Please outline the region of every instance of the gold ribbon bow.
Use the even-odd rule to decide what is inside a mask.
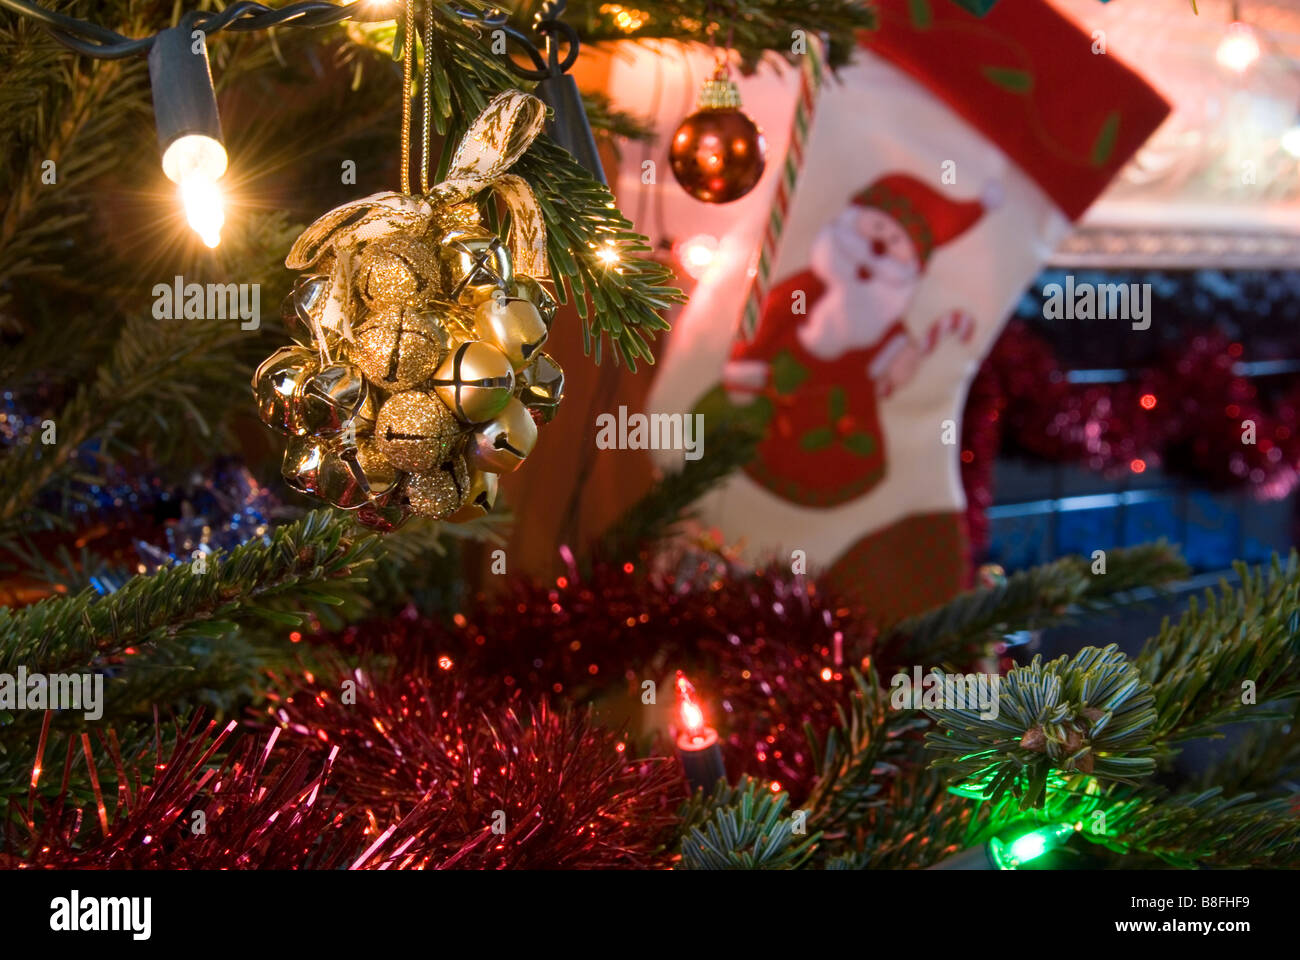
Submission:
[[[484,189],[492,188],[506,204],[511,214],[510,247],[516,271],[540,279],[548,276],[545,224],[540,207],[529,184],[521,177],[505,172],[517,161],[542,129],[546,109],[541,100],[516,90],[498,94],[477,117],[456,148],[446,180],[434,186],[424,198],[386,191],[341,205],[318,218],[298,237],[285,260],[288,269],[307,270],[331,252],[335,255],[334,294],[340,290],[339,281],[350,277],[352,262],[359,245],[396,233],[422,234],[431,227],[437,207],[468,202]]]

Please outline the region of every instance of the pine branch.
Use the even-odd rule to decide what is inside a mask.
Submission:
[[[620,155],[620,141],[647,142],[653,141],[656,135],[653,126],[643,118],[626,111],[618,109],[608,95],[602,92],[587,92],[582,95],[584,107],[594,134],[610,143],[616,154]]]
[[[868,830],[858,843],[859,851],[845,854],[838,869],[923,869],[987,840],[998,831],[998,821],[990,816],[990,804],[976,804],[949,791],[945,778],[930,770],[913,771],[896,780],[885,805],[875,811]]]
[[[1269,720],[1287,713],[1266,709],[1268,703],[1300,694],[1300,651],[1294,629],[1300,586],[1300,561],[1294,553],[1284,568],[1275,557],[1268,574],[1238,565],[1242,586],[1234,591],[1225,584],[1219,598],[1208,592],[1204,611],[1194,602],[1176,627],[1167,622],[1132,663],[1112,645],[1103,650],[1087,647],[1069,661],[1065,656],[1044,665],[1040,658],[1003,676],[998,716],[983,719],[976,709],[929,711],[944,730],[927,735],[928,746],[956,757],[934,762],[953,769],[967,791],[996,801],[1009,793],[1019,799],[1021,809],[1044,806],[1050,779],[1081,771],[1101,779],[1133,784],[1154,772],[1156,759],[1173,755],[1182,741],[1212,734],[1225,722]],[[1242,696],[1245,684],[1253,684],[1254,697]]]
[[[1203,609],[1193,597],[1188,610],[1175,626],[1166,620],[1157,636],[1148,641],[1136,662],[1145,681],[1151,684],[1159,719],[1156,734],[1170,743],[1208,735],[1225,723],[1271,719],[1280,714],[1266,708],[1270,702],[1300,695],[1300,639],[1297,635],[1297,618],[1300,614],[1300,557],[1293,551],[1284,567],[1275,555],[1266,575],[1262,567],[1252,571],[1242,562],[1235,565],[1242,584],[1234,591],[1224,582],[1219,597],[1207,590]]]
[[[43,773],[38,782],[36,796],[52,801],[62,789],[64,759],[71,745],[74,761],[67,771],[67,797],[69,806],[84,809],[95,803],[93,787],[84,764],[80,762],[81,749],[80,736],[84,729],[66,723],[50,725],[43,755],[38,754],[41,719],[37,720],[35,735],[0,742],[0,809],[7,811],[12,826],[22,823],[15,810],[15,802],[25,809],[35,766],[39,763]],[[170,724],[155,724],[152,719],[146,722],[123,723],[113,729],[122,755],[140,755],[157,744],[167,751],[175,741],[176,729]],[[115,770],[110,765],[99,771],[101,791],[106,797],[115,793],[118,780]],[[0,815],[0,851],[5,845],[5,817]]]
[[[826,33],[830,40],[828,62],[835,68],[847,63],[853,49],[857,31],[876,27],[875,10],[857,0],[642,0],[632,0],[616,5],[600,0],[574,0],[567,5],[566,21],[572,23],[586,42],[662,39],[679,41],[688,38],[702,43],[708,35],[708,23],[719,23],[713,40],[738,52],[745,64],[753,65],[768,51],[788,55],[799,30],[807,38]],[[517,23],[526,27],[537,6],[536,2],[521,3]]]
[[[0,46],[15,51],[0,79],[0,138],[8,147],[6,162],[0,165],[0,307],[10,301],[17,280],[57,272],[69,229],[84,226],[89,209],[83,198],[88,185],[119,162],[120,128],[137,121],[148,108],[144,60],[75,62],[40,27],[24,18],[14,18],[0,33]],[[139,20],[128,10],[130,28],[139,28]]]
[[[850,671],[854,686],[847,709],[842,705],[837,706],[841,723],[819,739],[811,727],[805,729],[818,777],[804,805],[811,810],[813,822],[832,842],[853,831],[870,818],[883,801],[881,793],[887,777],[899,770],[892,762],[907,748],[902,739],[905,735],[929,727],[929,722],[917,712],[889,710],[873,668],[864,676],[855,669]]]
[[[766,783],[745,776],[734,788],[720,782],[712,796],[693,800],[683,813],[684,827],[680,868],[690,870],[795,869],[804,863],[816,848],[820,833],[809,836],[795,833],[796,819],[782,814],[789,797],[783,792],[773,793]]]
[[[1275,795],[1284,783],[1300,784],[1300,700],[1286,719],[1253,724],[1241,739],[1233,744],[1215,761],[1199,772],[1195,780],[1202,790],[1219,787],[1230,793],[1252,792],[1258,795]]]
[[[373,559],[374,536],[355,537],[350,518],[330,511],[317,511],[273,532],[270,547],[254,542],[208,559],[205,572],[195,572],[190,564],[182,564],[131,580],[121,590],[102,598],[88,591],[76,596],[51,598],[16,611],[0,607],[0,672],[12,672],[19,664],[34,672],[50,673],[88,665],[97,658],[122,656],[128,647],[140,647],[167,639],[181,641],[192,636],[220,636],[234,628],[237,621],[257,617],[288,626],[300,625],[303,618],[285,607],[337,603],[338,585],[358,582],[355,570]]]
[[[1072,658],[1061,657],[1045,664],[1036,656],[1030,665],[1013,669],[1001,678],[997,716],[986,719],[977,707],[926,711],[942,728],[926,735],[927,746],[951,757],[939,758],[932,765],[951,769],[965,791],[995,801],[1009,794],[1019,799],[1021,810],[1043,806],[1050,777],[1078,770],[1101,779],[1131,783],[1155,773],[1157,711],[1150,686],[1114,644],[1103,649],[1085,647]],[[945,674],[933,671],[941,680]]]
[[[606,532],[597,551],[601,557],[616,559],[635,556],[639,550],[667,536],[675,525],[690,515],[690,506],[752,457],[760,436],[738,421],[724,421],[705,434],[702,447],[708,454],[695,461],[686,460],[680,471],[667,474],[623,514]]]
[[[241,330],[238,318],[203,317],[157,320],[143,302],[124,324],[107,359],[98,368],[93,377],[83,381],[60,411],[49,416],[56,426],[56,444],[44,445],[38,437],[9,451],[0,463],[0,535],[13,534],[21,526],[53,520],[28,513],[40,491],[90,467],[82,456],[86,443],[98,441],[97,457],[108,458],[125,446],[147,443],[152,457],[165,460],[178,443],[217,441],[234,397],[248,397],[247,384],[253,364],[265,349],[260,336]],[[277,257],[292,230],[281,215],[271,215],[245,225],[250,239],[230,245],[243,255],[227,254],[234,276],[261,276],[270,270],[263,265],[270,256]],[[264,292],[274,297],[274,287]]]
[[[899,622],[881,642],[882,648],[899,648],[898,662],[930,664],[965,660],[997,635],[1020,630],[1040,629],[1065,619],[1072,610],[1100,610],[1105,602],[1139,588],[1166,584],[1188,575],[1188,569],[1176,550],[1162,542],[1108,552],[1104,574],[1093,574],[1091,561],[1076,555],[1012,574],[1004,584],[965,592],[942,606]]]
[[[560,301],[573,300],[583,323],[584,348],[599,363],[607,339],[615,360],[635,369],[637,360],[655,362],[646,339],[669,326],[660,313],[685,299],[680,290],[670,286],[673,274],[669,267],[643,255],[652,251],[647,241],[618,210],[608,189],[593,179],[570,155],[544,135],[538,137],[512,170],[531,184],[546,221],[548,258]],[[488,36],[459,17],[456,8],[490,9],[480,0],[434,4],[437,22],[432,50],[432,119],[436,133],[446,138],[436,178],[442,178],[454,145],[491,97],[502,90],[531,88],[508,70],[501,54],[492,53]],[[396,35],[395,24],[352,25],[348,36],[375,49],[391,53]],[[613,264],[601,258],[606,250],[618,256]]]
[[[1082,835],[1121,854],[1144,853],[1178,868],[1212,867],[1223,868],[1273,867],[1294,866],[1300,856],[1300,819],[1296,815],[1296,796],[1258,802],[1250,792],[1227,798],[1218,787],[1196,794],[1138,796],[1108,807],[1103,805],[1106,836],[1102,840],[1085,829]]]

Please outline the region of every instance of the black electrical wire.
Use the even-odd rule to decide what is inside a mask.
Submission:
[[[277,9],[247,0],[242,0],[219,12],[190,12],[182,17],[181,23],[210,35],[224,29],[251,31],[284,25],[303,26],[325,26],[347,19],[380,19],[364,9],[361,0],[341,5],[320,0],[306,0]],[[74,18],[46,9],[28,0],[0,0],[0,7],[42,23],[54,38],[77,53],[97,59],[120,59],[148,52],[154,41],[154,35],[138,38],[130,38],[96,24]]]
[[[179,24],[209,35],[225,30],[247,32],[282,26],[320,27],[350,19],[366,22],[391,18],[372,9],[361,0],[340,4],[319,0],[304,0],[275,9],[250,0],[242,0],[218,12],[192,11],[183,15]],[[534,29],[547,40],[545,57],[527,35],[507,23],[507,14],[497,9],[482,11],[453,5],[452,10],[461,18],[504,33],[521,46],[533,65],[530,69],[508,57],[505,64],[520,78],[538,81],[569,70],[580,52],[577,31],[558,19],[565,9],[565,0],[552,0],[540,6]],[[157,34],[133,39],[96,24],[46,9],[29,0],[0,0],[0,7],[40,23],[60,43],[79,54],[97,59],[121,59],[149,52]],[[559,57],[561,38],[569,50],[563,58]]]

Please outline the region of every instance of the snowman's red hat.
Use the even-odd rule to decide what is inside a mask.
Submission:
[[[981,199],[963,201],[953,199],[915,178],[904,174],[890,174],[880,178],[852,198],[855,205],[879,209],[898,221],[908,233],[923,265],[937,247],[954,239],[973,226],[986,211],[996,205],[1000,197],[1000,184],[989,183]]]

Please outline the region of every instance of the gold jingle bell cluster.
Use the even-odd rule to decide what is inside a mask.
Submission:
[[[522,178],[506,173],[541,128],[546,108],[532,96],[513,91],[494,98],[460,142],[446,179],[422,198],[384,192],[341,206],[317,220],[297,240],[285,263],[292,269],[306,270],[285,302],[284,320],[297,342],[274,353],[257,369],[252,383],[262,420],[289,438],[281,471],[292,487],[356,512],[361,523],[382,530],[396,529],[410,515],[460,522],[488,513],[495,502],[499,475],[515,470],[534,448],[539,424],[552,420],[564,392],[562,368],[542,351],[557,305],[538,280],[547,276],[544,221],[532,191]],[[491,187],[509,207],[512,225],[509,246],[481,224],[474,196]]]

